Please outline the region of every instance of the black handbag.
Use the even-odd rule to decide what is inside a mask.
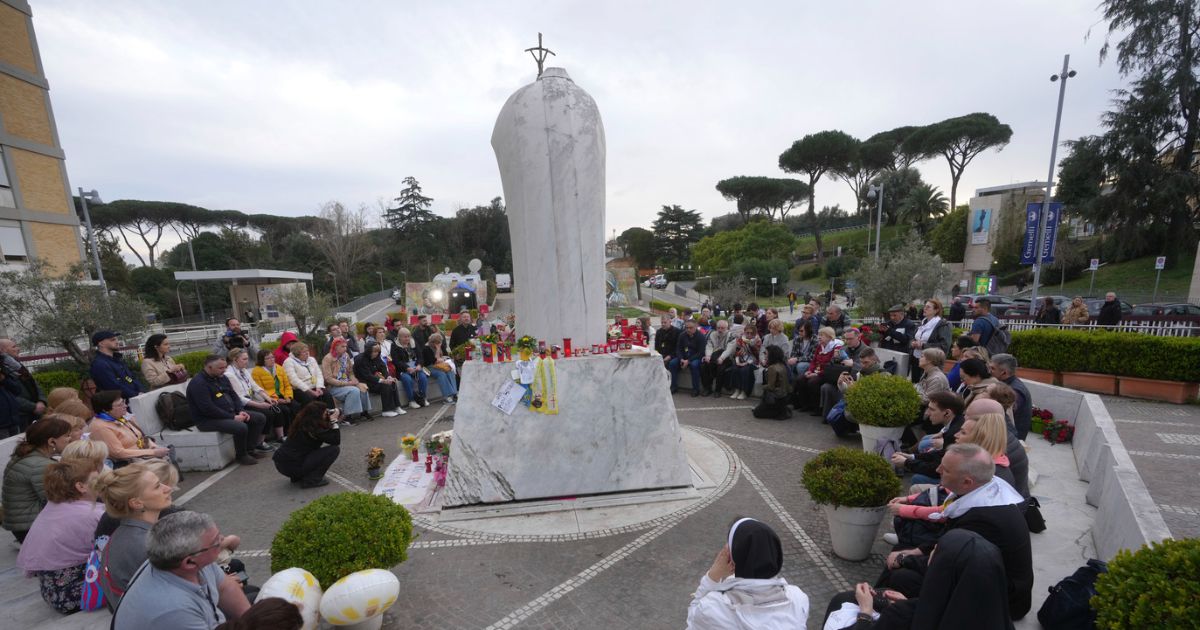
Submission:
[[[1023,506],[1024,515],[1029,531],[1033,533],[1040,533],[1046,530],[1046,523],[1044,518],[1040,511],[1040,504],[1036,498],[1031,496],[1025,502]]]

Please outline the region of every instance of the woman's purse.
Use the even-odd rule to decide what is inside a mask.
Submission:
[[[189,377],[186,368],[180,365],[177,369],[168,373],[169,380],[167,384],[179,384],[187,381]]]

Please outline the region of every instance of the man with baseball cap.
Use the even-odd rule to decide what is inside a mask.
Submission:
[[[126,401],[143,392],[142,388],[127,365],[121,360],[121,353],[117,351],[119,347],[119,333],[109,330],[100,330],[93,333],[90,341],[95,350],[90,370],[91,377],[95,381],[98,391],[119,390]]]

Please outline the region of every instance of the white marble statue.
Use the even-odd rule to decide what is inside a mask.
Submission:
[[[605,136],[599,112],[593,99],[573,82],[563,68],[546,68],[537,80],[514,93],[500,111],[491,139],[501,174],[508,215],[514,266],[513,278],[518,331],[555,344],[568,337],[577,348],[605,341],[606,306],[604,237],[605,203]]]

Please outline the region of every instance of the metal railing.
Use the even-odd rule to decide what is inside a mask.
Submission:
[[[1140,318],[1131,317],[1111,326],[1094,324],[1094,323],[1073,325],[1065,324],[1040,324],[1031,319],[1015,318],[1000,318],[1001,322],[1006,325],[1010,331],[1049,329],[1086,331],[1090,330],[1130,332],[1166,337],[1179,337],[1200,336],[1200,321]],[[855,324],[865,324],[876,325],[882,322],[882,318],[872,317],[852,320]],[[969,330],[974,323],[974,319],[964,319],[958,322],[951,322],[954,327]]]
[[[335,312],[345,312],[356,311],[375,302],[390,298],[395,288],[390,288],[362,296],[346,304],[336,307]]]

